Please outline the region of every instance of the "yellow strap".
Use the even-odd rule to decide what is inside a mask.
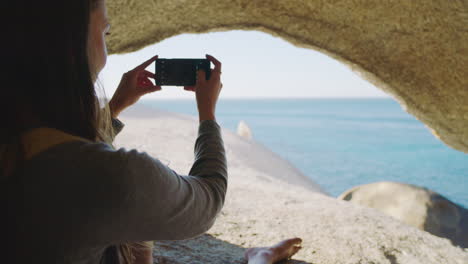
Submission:
[[[57,129],[45,127],[41,127],[32,129],[22,134],[21,139],[24,145],[25,149],[25,159],[28,160],[34,156],[52,147],[66,142],[75,141],[85,141],[90,142],[89,140],[76,136],[69,134]]]

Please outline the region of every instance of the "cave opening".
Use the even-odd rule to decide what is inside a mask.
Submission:
[[[123,55],[111,55],[100,77],[109,97],[118,84],[121,74],[156,54],[161,58],[204,58],[205,54],[213,55],[223,63],[223,89],[217,109],[220,125],[235,133],[241,120],[247,124],[255,140],[290,162],[309,178],[320,185],[331,195],[336,196],[354,186],[379,181],[395,181],[419,185],[443,194],[451,200],[467,206],[468,201],[464,193],[464,186],[456,183],[468,169],[468,156],[450,148],[434,137],[424,124],[406,112],[393,98],[362,78],[342,63],[320,52],[295,46],[282,39],[260,31],[234,31],[197,34],[184,34],[173,37],[135,52]],[[140,103],[154,108],[195,116],[197,111],[194,95],[178,87],[169,86],[160,91],[143,97]],[[154,71],[153,65],[147,69]]]

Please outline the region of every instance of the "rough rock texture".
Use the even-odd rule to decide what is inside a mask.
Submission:
[[[229,176],[228,191],[225,205],[214,226],[209,230],[207,235],[184,241],[157,241],[154,251],[156,263],[225,264],[244,263],[243,254],[245,248],[271,245],[283,239],[297,236],[303,239],[303,249],[290,261],[282,263],[377,263],[381,264],[414,263],[428,264],[437,263],[464,264],[468,263],[468,252],[452,245],[449,240],[437,237],[396,220],[376,210],[328,197],[307,186],[297,175],[295,170],[289,170],[289,164],[252,142],[239,137],[233,132],[223,129],[223,136],[226,146]],[[187,173],[193,161],[193,147],[199,120],[179,117],[165,113],[153,112],[145,115],[129,116],[127,110],[121,118],[126,125],[123,131],[117,137],[115,143],[117,147],[136,148],[158,158],[179,173]],[[282,174],[282,179],[276,178]]]
[[[468,248],[468,210],[450,201],[439,194],[424,188],[412,185],[394,182],[379,182],[358,186],[346,191],[339,196],[338,199],[349,201],[353,203],[376,209],[399,220],[435,235],[448,238],[456,245],[466,248]]]
[[[454,148],[468,153],[468,0],[435,0],[431,1],[419,0],[408,1],[404,0],[382,1],[358,0],[349,1],[329,0],[288,0],[282,1],[260,0],[116,0],[107,0],[113,31],[108,43],[110,53],[131,52],[173,36],[184,33],[200,33],[238,29],[263,31],[282,38],[297,46],[321,51],[346,64],[378,87],[390,94],[402,105],[405,110],[429,126],[435,135]]]

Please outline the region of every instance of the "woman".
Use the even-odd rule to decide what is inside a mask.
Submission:
[[[137,101],[142,95],[161,90],[150,81],[155,75],[145,70],[158,56],[152,58],[123,75],[120,85],[109,103],[99,102],[94,85],[99,73],[105,65],[107,55],[105,39],[110,29],[104,0],[50,0],[46,1],[9,1],[3,4],[4,13],[1,20],[7,40],[2,42],[2,103],[0,109],[3,123],[0,132],[0,157],[1,201],[6,212],[5,233],[2,260],[7,263],[152,263],[151,247],[140,241],[188,239],[204,233],[212,226],[224,203],[227,186],[227,168],[224,148],[219,126],[216,122],[215,109],[221,86],[221,63],[212,56],[206,56],[215,65],[210,80],[206,80],[204,71],[199,71],[196,85],[184,87],[188,91],[195,92],[200,120],[198,137],[195,143],[195,160],[188,176],[181,176],[145,152],[112,148],[112,140],[124,125],[117,119],[120,112]],[[283,241],[272,247],[247,249],[245,255],[250,263],[271,263],[290,256],[299,250],[300,239],[296,238]]]

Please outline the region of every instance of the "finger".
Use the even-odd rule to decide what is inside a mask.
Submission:
[[[149,81],[149,79],[150,81],[149,76],[141,75],[139,76],[138,76],[137,80],[140,81],[145,80]]]
[[[148,84],[143,84],[138,86],[138,88],[144,92],[144,93],[155,92],[153,91],[161,90],[161,86],[157,86],[152,84],[153,83],[146,83]]]
[[[211,62],[212,61],[215,66],[215,69],[214,67],[213,71],[220,72],[221,72],[221,61],[220,63],[217,59],[210,55],[206,54],[207,60],[208,58]]]
[[[142,93],[140,92],[147,93],[148,91],[148,90],[152,89],[156,86],[148,84],[146,85],[142,85],[138,86],[138,93]]]
[[[148,92],[155,92],[161,90],[161,86],[153,86],[148,88]]]
[[[143,63],[137,67],[136,66],[135,70],[140,71],[144,70],[145,69],[154,61],[158,58],[158,55],[155,56],[148,60]]]
[[[149,81],[146,81],[142,84],[145,86],[154,86],[154,84],[153,83]]]
[[[145,77],[150,77],[154,79],[155,78],[155,74],[146,70],[145,70],[142,72]]]
[[[138,78],[138,84],[154,84],[146,77],[140,77],[142,78]]]
[[[195,92],[195,87],[193,86],[184,86],[184,90]]]

